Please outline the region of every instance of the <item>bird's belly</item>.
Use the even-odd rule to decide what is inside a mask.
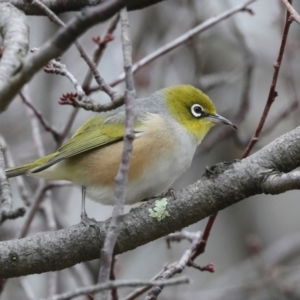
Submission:
[[[128,181],[125,190],[125,204],[132,204],[143,200],[144,199],[153,197],[161,194],[169,189],[176,179],[178,179],[183,172],[190,166],[192,156],[186,156],[182,153],[179,157],[169,156],[162,157],[138,178]],[[106,205],[114,205],[114,187],[103,185],[98,186],[87,186],[87,196],[91,199]]]

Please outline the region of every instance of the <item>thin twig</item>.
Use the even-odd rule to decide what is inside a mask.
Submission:
[[[67,66],[58,61],[53,59],[44,67],[44,71],[47,73],[53,73],[58,74],[62,76],[66,76],[75,88],[79,100],[83,99],[86,95],[81,86],[78,82],[74,75],[70,72],[68,71]]]
[[[39,205],[44,198],[43,196],[45,195],[45,199],[43,209],[46,218],[46,222],[48,226],[48,230],[56,230],[57,228],[52,205],[51,200],[52,193],[48,188],[47,190],[41,192],[40,197],[37,197],[34,203],[33,208],[30,209],[29,217],[27,218],[23,228],[28,230],[35,214],[40,206]],[[37,149],[39,157],[43,157],[45,155],[45,151],[40,130],[38,124],[39,119],[32,108],[33,107],[32,102],[29,91],[28,85],[25,85],[21,94],[22,99],[25,104],[27,104],[28,113],[30,118],[32,131],[32,136]],[[48,285],[48,296],[56,295],[57,289],[57,272],[52,272],[49,274]],[[67,70],[64,69],[62,64],[52,60],[51,62],[61,71],[65,71],[66,74]],[[26,230],[22,233],[26,235]],[[31,107],[28,106],[31,105]]]
[[[78,107],[71,112],[70,117],[69,117],[64,129],[63,129],[58,142],[57,143],[58,148],[62,143],[70,131],[73,124],[79,111]],[[93,56],[93,61],[95,65],[98,65],[106,48],[108,43],[107,42],[105,43],[101,43],[96,49]],[[89,69],[83,82],[82,87],[82,88],[88,96],[89,92],[91,83],[92,82],[93,74],[90,69]],[[105,37],[109,36],[113,36],[112,35],[115,30],[119,20],[119,15],[115,17],[109,26],[107,31],[106,32]],[[123,100],[122,103],[123,105]]]
[[[4,110],[4,105],[8,105],[13,99],[22,87],[25,84],[33,77],[35,73],[45,66],[50,60],[59,56],[63,53],[74,43],[77,38],[93,25],[106,21],[113,16],[128,3],[128,1],[122,0],[115,0],[113,1],[106,1],[98,5],[91,7],[86,7],[83,12],[75,15],[68,23],[65,28],[62,28],[55,33],[51,38],[40,47],[38,51],[29,56],[25,57],[22,62],[22,67],[16,72],[0,86],[0,111]],[[5,99],[5,103],[1,103],[3,99]],[[9,84],[5,84],[9,81]]]
[[[117,260],[115,255],[112,260],[111,270],[110,271],[110,275],[109,279],[113,281],[114,280],[116,280],[115,271],[115,267]],[[118,300],[119,298],[117,289],[111,289],[111,300]]]
[[[220,86],[227,85],[231,84],[235,82],[240,78],[241,74],[242,68],[238,67],[230,71],[222,71],[210,74],[201,74],[201,76],[199,79],[199,83],[201,87],[202,90],[208,91],[212,89]]]
[[[47,225],[47,229],[50,231],[54,231],[57,230],[57,226],[56,219],[54,213],[52,199],[52,191],[48,190],[45,195],[45,198],[43,202],[41,207],[43,212],[44,213]],[[49,297],[53,296],[57,294],[58,286],[58,272],[51,272],[47,274],[47,296]]]
[[[44,196],[47,190],[47,187],[43,180],[42,182],[41,180],[33,198],[32,205],[31,205],[29,210],[25,217],[25,219],[20,231],[18,235],[18,238],[22,238],[26,236],[28,232],[33,219],[35,214],[39,208],[40,205],[44,198]]]
[[[215,215],[210,216],[204,230],[203,234],[199,243],[198,243],[196,248],[192,255],[190,260],[191,262],[195,260],[199,255],[205,252],[205,250],[210,233],[213,225],[218,213],[214,214]]]
[[[47,229],[50,231],[54,231],[57,230],[57,226],[54,213],[52,201],[52,194],[50,190],[48,190],[45,195],[45,199],[42,206],[41,206],[43,214],[44,213],[47,225]]]
[[[116,28],[120,18],[120,17],[119,13],[112,21],[109,26],[104,36],[103,40],[98,46],[94,52],[93,57],[93,62],[96,66],[98,65],[107,46],[108,42],[104,42],[109,36],[111,41],[112,39],[112,35],[114,32]],[[89,90],[91,82],[92,82],[93,74],[91,70],[92,69],[89,69],[87,74],[82,85],[83,88],[86,93],[89,94]]]
[[[275,90],[280,67],[282,60],[283,55],[287,37],[291,21],[289,12],[287,12],[285,25],[282,38],[281,44],[277,61],[274,65],[274,71],[273,78],[267,102],[261,118],[257,128],[242,157],[243,158],[247,157],[253,147],[256,143],[261,132],[268,114],[271,106],[274,101],[277,94]],[[198,246],[196,250],[193,254],[190,263],[192,264],[196,257],[205,252],[205,249],[210,232],[215,221],[217,217],[218,213],[217,213],[209,217],[208,221],[203,234],[203,237]],[[238,119],[234,122],[242,121],[245,116],[245,114],[248,110],[249,106],[249,95],[250,81],[253,68],[250,68],[248,74],[248,81],[246,82],[243,105],[240,106],[240,109],[237,115]]]
[[[26,211],[24,207],[21,207],[16,209],[12,209],[13,204],[11,196],[10,187],[9,183],[6,177],[5,170],[5,165],[3,152],[1,144],[0,146],[0,225],[8,219],[15,219],[24,215]]]
[[[24,104],[30,108],[43,127],[46,131],[51,133],[55,141],[56,140],[59,138],[59,132],[50,124],[48,122],[44,117],[41,112],[37,110],[35,106],[30,102],[28,101],[23,92],[20,92],[20,95],[22,100]]]
[[[23,290],[27,300],[36,300],[36,297],[34,293],[32,288],[27,279],[29,277],[19,277],[20,283],[21,286]]]
[[[74,279],[77,286],[84,286],[91,285],[94,281],[93,275],[92,273],[87,266],[87,264],[83,264],[85,263],[81,264],[77,264],[70,268],[68,268],[69,273]]]
[[[297,127],[299,123],[297,117],[298,113],[300,104],[300,100],[297,89],[297,80],[295,79],[294,72],[291,71],[286,74],[285,74],[284,78],[285,88],[289,96],[291,103],[297,102],[297,108],[293,111],[297,114],[294,114],[294,122]],[[290,43],[290,46],[287,42],[286,59],[286,63],[289,70],[293,70],[294,64],[295,63],[291,60],[295,58],[298,53],[296,53],[296,49],[293,47],[293,43]],[[280,119],[280,121],[282,120],[284,119]]]
[[[261,133],[261,136],[265,136],[274,130],[279,123],[287,118],[289,115],[297,110],[299,106],[297,99],[294,101],[277,115],[278,116],[274,116],[270,122],[266,125],[265,124],[264,128]]]
[[[76,39],[75,44],[75,45],[82,57],[85,61],[89,67],[94,76],[95,79],[98,84],[100,89],[104,92],[113,100],[120,97],[117,91],[107,84],[104,79],[100,74],[97,69],[97,68],[96,64],[92,61],[83,47]],[[66,27],[66,24],[54,13],[43,3],[39,0],[34,0],[33,2],[41,8],[49,18],[52,21],[56,24],[63,27]]]
[[[47,282],[47,296],[50,297],[55,296],[57,294],[58,280],[58,272],[51,272],[46,275],[48,275]]]
[[[57,147],[60,147],[65,139],[68,135],[77,116],[79,111],[79,109],[78,107],[73,109],[64,128],[61,133],[59,139],[57,143]]]
[[[113,252],[118,235],[122,215],[124,210],[125,196],[125,187],[127,182],[129,166],[134,138],[134,117],[133,102],[135,97],[135,93],[132,70],[132,60],[131,47],[127,9],[122,9],[120,14],[122,29],[122,44],[124,60],[124,68],[126,76],[125,107],[126,116],[125,127],[125,132],[123,146],[123,151],[118,173],[115,179],[116,186],[115,191],[115,205],[103,247],[101,251],[101,264],[98,281],[99,283],[108,281],[109,278]],[[105,291],[95,296],[95,300],[106,300],[109,292]]]
[[[191,263],[191,257],[193,253],[193,248],[195,253],[198,244],[202,241],[202,232],[191,232],[183,230],[183,231],[172,233],[166,237],[166,241],[169,249],[171,242],[179,242],[184,239],[189,241],[192,245],[191,249],[187,250],[183,255],[184,259],[182,257],[182,263],[184,260],[184,265],[179,262],[175,262],[167,267],[156,275],[150,280],[159,280],[166,277],[164,276],[171,276],[167,278],[173,277],[176,273],[180,273],[186,266],[190,266],[195,268],[201,271],[207,271],[212,272],[214,271],[212,263],[207,266],[203,267]],[[144,293],[151,288],[148,287],[143,287],[133,292],[122,300],[133,300]],[[169,272],[171,268],[171,275]],[[159,291],[157,290],[155,293]],[[162,289],[159,292],[160,293]]]
[[[111,101],[107,103],[103,104],[98,103],[94,101],[90,98],[88,97],[84,97],[84,99],[79,99],[79,98],[75,92],[75,94],[71,93],[64,93],[60,99],[59,103],[62,105],[71,105],[74,107],[79,107],[84,109],[88,111],[101,112],[112,110],[124,104],[124,97],[122,96]]]
[[[25,184],[24,180],[22,176],[18,176],[14,178],[16,181],[18,190],[20,195],[23,200],[25,205],[28,206],[31,204],[31,200],[29,196],[29,194],[25,186]],[[3,155],[6,162],[7,167],[12,168],[16,165],[15,164],[13,158],[13,157],[5,140],[3,136],[0,135],[0,144],[2,148],[3,151]]]
[[[254,146],[257,142],[260,134],[264,125],[270,109],[277,95],[276,88],[277,81],[282,60],[285,48],[287,38],[289,30],[292,20],[290,17],[290,14],[288,10],[286,14],[286,19],[284,28],[280,47],[278,57],[276,62],[274,65],[274,70],[273,77],[269,92],[268,98],[264,109],[261,118],[257,127],[242,157],[243,158],[247,157]]]
[[[249,110],[250,102],[250,94],[252,82],[252,76],[254,68],[254,60],[253,55],[250,49],[247,44],[246,40],[244,36],[237,25],[234,19],[232,19],[232,23],[233,31],[243,50],[244,56],[244,84],[241,97],[241,101],[238,109],[233,119],[235,124],[240,124],[245,118]],[[218,213],[210,216],[205,227],[202,238],[197,246],[195,251],[192,256],[189,264],[195,266],[194,260],[200,255],[205,252],[205,250],[210,233]],[[201,150],[204,151],[210,149],[214,144],[222,139],[226,138],[231,132],[225,128],[221,128],[214,137],[209,140],[204,142],[201,146]]]
[[[156,282],[167,279],[171,278],[176,274],[181,273],[188,264],[190,260],[192,254],[195,250],[200,240],[202,235],[201,232],[198,232],[186,235],[184,231],[177,233],[173,234],[173,237],[170,237],[170,240],[174,239],[175,235],[177,240],[180,238],[181,239],[187,239],[192,242],[190,248],[186,250],[178,262],[176,262],[168,266],[164,272],[157,278]],[[162,292],[163,286],[156,286],[151,288],[146,297],[145,300],[153,300],[157,299],[158,295]]]
[[[45,184],[43,180],[41,180],[39,185],[33,198],[34,199],[32,203],[33,203],[29,211],[26,215],[26,217],[24,223],[18,236],[18,238],[22,238],[26,236],[28,232],[33,219],[35,214],[39,208],[41,203],[44,199],[45,193],[49,190],[56,187],[62,187],[66,186],[66,184],[62,182],[56,182],[54,181],[47,184]]]
[[[148,291],[151,287],[150,286],[146,286],[144,287],[138,288],[128,295],[123,299],[121,300],[134,300],[141,295]],[[152,277],[150,281],[154,281],[162,274],[165,269],[163,269],[154,276]]]
[[[290,14],[290,15],[293,19],[294,20],[299,24],[300,24],[300,17],[296,10],[295,10],[291,4],[288,0],[282,0],[282,1],[286,7]]]
[[[169,286],[181,284],[185,284],[190,282],[186,276],[183,276],[173,279],[157,281],[139,280],[124,280],[110,281],[103,283],[86,287],[79,288],[73,291],[65,293],[49,298],[43,300],[68,300],[76,297],[81,295],[85,295],[90,293],[94,293],[100,291],[112,289],[116,288],[127,287],[150,286]]]
[[[189,40],[194,36],[204,31],[225,19],[228,18],[238,12],[244,11],[249,12],[248,6],[257,0],[248,0],[243,3],[236,6],[222,13],[207,20],[199,25],[188,31],[179,37],[140,60],[132,66],[132,71],[134,75],[138,70],[147,65],[154,60],[173,50],[179,46],[185,43]],[[114,80],[108,85],[114,86],[124,81],[125,77],[125,73],[122,73]],[[99,87],[91,87],[90,92],[96,91],[100,89]]]
[[[3,291],[6,284],[7,280],[6,278],[0,278],[0,295],[1,295]]]
[[[33,110],[26,105],[27,110],[30,120],[31,126],[32,136],[35,146],[36,147],[38,156],[41,157],[45,156],[45,150],[43,144],[42,138],[38,124],[38,119]],[[21,99],[22,97],[23,102],[30,103],[32,106],[32,100],[30,94],[28,85],[25,85],[21,94]]]
[[[250,104],[250,96],[254,66],[254,57],[243,33],[240,28],[237,24],[235,19],[232,17],[231,22],[232,30],[243,52],[244,71],[243,72],[243,86],[242,90],[240,103],[238,108],[232,119],[233,122],[239,126],[243,122],[246,117],[249,110]],[[201,145],[201,153],[206,152],[210,150],[214,145],[224,139],[233,134],[236,135],[236,133],[231,130],[225,127],[218,128],[214,134],[203,141]]]
[[[67,76],[74,86],[76,90],[76,94],[71,93],[67,93],[62,96],[59,103],[63,105],[71,105],[75,107],[80,107],[89,110],[97,112],[105,111],[113,109],[118,107],[124,104],[124,98],[114,89],[110,85],[106,83],[104,79],[100,74],[97,69],[97,65],[90,59],[87,53],[81,44],[76,40],[75,45],[82,57],[85,61],[93,74],[95,79],[99,86],[99,89],[106,93],[111,99],[111,103],[104,104],[100,104],[94,101],[88,97],[81,86],[72,74],[68,72],[65,66],[53,60],[44,68],[46,72],[56,72],[62,75]],[[33,0],[42,9],[43,9],[50,19],[51,20],[58,25],[64,27],[66,26],[64,22],[59,18],[45,5],[39,0]],[[110,30],[114,29],[113,25]],[[74,114],[76,117],[76,112]]]

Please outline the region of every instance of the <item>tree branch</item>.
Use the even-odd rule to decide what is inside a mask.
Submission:
[[[29,29],[27,23],[26,16],[12,5],[8,3],[6,4],[0,4],[0,34],[3,38],[3,51],[2,56],[0,62],[0,91],[4,88],[8,81],[10,77],[17,73],[22,66],[22,60],[26,55],[28,51],[29,35]],[[0,112],[6,109],[10,101],[10,98],[0,97]]]
[[[187,239],[191,242],[191,246],[185,251],[178,262],[175,262],[168,266],[166,268],[162,273],[156,280],[157,281],[164,280],[172,278],[176,274],[182,272],[188,264],[193,252],[196,250],[198,243],[201,239],[202,233],[200,232],[192,233],[184,231],[172,234],[168,236],[168,242],[175,240]],[[156,300],[159,294],[162,292],[163,286],[156,286],[151,288],[146,297],[145,300]]]
[[[244,199],[257,194],[274,192],[274,189],[263,183],[272,179],[273,171],[278,171],[282,173],[288,173],[300,166],[300,126],[294,130],[280,137],[267,146],[250,156],[242,160],[229,163],[221,163],[208,169],[202,179],[182,190],[176,193],[176,201],[168,197],[167,208],[169,216],[160,221],[149,215],[149,209],[153,208],[155,200],[150,201],[137,208],[132,209],[129,213],[124,216],[120,224],[120,232],[115,249],[115,254],[125,252],[188,226],[203,219],[212,214]],[[87,227],[81,223],[70,228],[52,232],[45,232],[26,238],[18,240],[0,242],[0,277],[5,278],[64,269],[81,262],[97,258],[102,247],[110,220],[98,223],[99,227]],[[282,189],[276,192],[287,191]]]
[[[300,189],[300,171],[291,171],[293,172],[286,173],[276,172],[272,172],[267,176],[265,176],[265,180],[262,183],[262,187],[266,194],[278,194],[283,193],[289,190],[298,189]]]
[[[125,189],[128,179],[128,174],[134,138],[134,106],[133,102],[135,97],[135,90],[133,81],[131,52],[132,52],[129,29],[129,22],[126,8],[121,10],[120,15],[122,30],[122,43],[124,62],[124,68],[126,76],[125,107],[126,116],[125,127],[124,143],[121,161],[117,175],[115,179],[116,186],[115,189],[115,203],[111,219],[103,247],[101,250],[101,257],[100,261],[101,263],[98,281],[100,283],[108,281],[110,274],[110,270],[112,263],[113,253],[118,236],[120,232],[120,225],[122,216],[124,212],[125,196]],[[108,291],[106,290],[98,295],[95,295],[95,300],[106,300],[108,297]]]
[[[43,3],[56,14],[73,11],[78,11],[88,6],[95,6],[101,4],[105,2],[104,0],[93,0],[67,1],[63,2],[59,0],[43,0]],[[36,5],[32,1],[14,0],[0,0],[0,4],[3,3],[10,3],[21,10],[28,15],[39,15],[41,16],[47,14]],[[142,9],[160,2],[165,0],[127,0],[126,5],[129,11],[140,9]]]
[[[242,157],[248,156],[252,149],[259,139],[259,136],[263,128],[271,107],[277,96],[276,86],[282,61],[286,43],[290,26],[292,22],[289,11],[287,11],[286,16],[285,24],[283,32],[279,51],[277,59],[273,66],[274,70],[272,81],[269,91],[268,98],[258,125],[245,151],[244,152]]]
[[[127,287],[150,286],[159,286],[159,287],[176,285],[181,284],[185,284],[190,282],[186,276],[182,276],[174,279],[163,280],[159,281],[139,280],[124,280],[110,281],[103,283],[86,287],[79,288],[74,291],[68,292],[48,298],[43,300],[68,300],[79,296],[100,291],[116,288]]]
[[[80,54],[89,67],[89,68],[100,88],[103,91],[112,99],[112,101],[120,97],[117,91],[107,84],[104,79],[100,74],[97,68],[97,65],[92,61],[82,45],[81,45],[77,39],[74,43]],[[62,70],[64,74],[60,74],[67,76],[71,80],[77,91],[77,94],[80,101],[86,95],[82,88],[74,77],[71,73],[67,71],[65,66],[52,60],[52,64],[58,69]],[[47,15],[49,19],[59,26],[66,27],[66,24],[51,11],[44,3],[39,0],[33,0]]]
[[[290,14],[294,21],[295,20],[299,25],[300,23],[300,17],[296,10],[293,7],[289,2],[288,0],[282,0],[282,1],[286,7]]]
[[[39,51],[34,52],[32,55],[26,57],[22,62],[22,68],[16,73],[4,82],[0,87],[0,112],[2,112],[12,100],[26,82],[28,82],[34,75],[38,71],[46,65],[50,60],[59,56],[67,50],[78,37],[95,24],[105,21],[111,17],[121,9],[129,1],[121,0],[112,0],[91,8],[86,8],[72,19],[68,23],[65,28],[60,28],[55,35],[40,47]]]

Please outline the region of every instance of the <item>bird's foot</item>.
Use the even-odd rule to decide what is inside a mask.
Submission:
[[[175,192],[173,188],[169,188],[167,192],[161,194],[161,195],[153,197],[148,198],[144,198],[141,202],[145,202],[151,199],[161,199],[166,197],[170,197],[174,198],[171,200],[176,200],[176,196]]]
[[[162,195],[162,197],[172,197],[174,201],[175,199],[176,201],[176,197],[175,190],[173,188],[169,188],[167,192]]]
[[[87,228],[88,229],[90,227],[94,227],[98,229],[99,227],[97,221],[93,218],[89,218],[85,212],[83,213],[81,213],[81,223],[83,223]]]

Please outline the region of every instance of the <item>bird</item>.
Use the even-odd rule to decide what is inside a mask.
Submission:
[[[134,134],[133,149],[128,174],[128,179],[125,189],[125,204],[131,204],[160,195],[168,190],[172,185],[190,166],[197,147],[212,127],[219,122],[237,129],[236,125],[217,113],[215,105],[209,97],[200,90],[190,85],[178,85],[162,89],[145,98],[134,100]],[[65,180],[70,181],[82,187],[83,195],[81,213],[81,219],[84,220],[87,216],[85,208],[85,194],[91,199],[106,205],[114,205],[115,178],[120,164],[123,146],[123,140],[125,129],[125,105],[114,110],[96,114],[85,122],[75,133],[70,140],[60,147],[56,152],[32,162],[5,170],[8,178],[25,175],[52,180]]]

